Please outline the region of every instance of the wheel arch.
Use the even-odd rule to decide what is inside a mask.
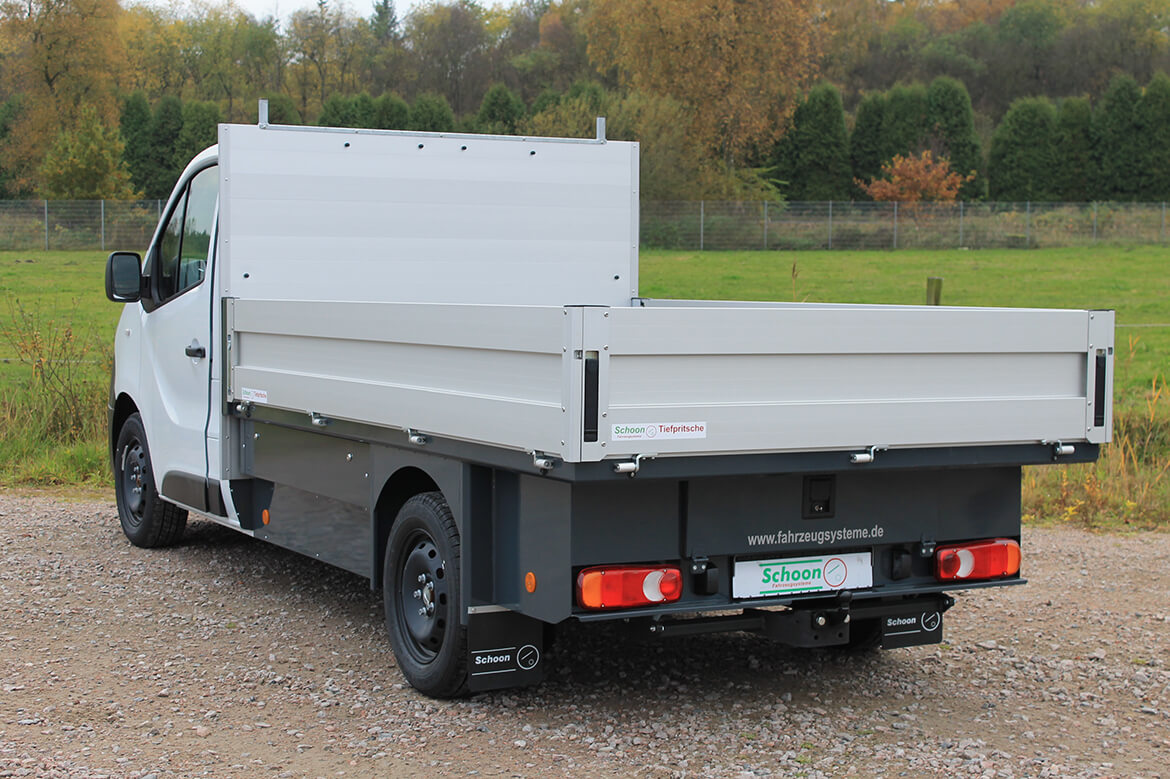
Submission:
[[[127,393],[121,393],[114,400],[110,411],[109,434],[109,450],[111,466],[113,468],[116,447],[118,436],[126,420],[133,414],[139,412],[137,405]]]
[[[401,467],[393,473],[383,486],[375,504],[374,513],[375,548],[372,563],[371,588],[381,589],[383,581],[383,561],[390,532],[396,518],[403,505],[411,498],[419,494],[429,492],[443,492],[434,478],[423,469],[414,465]]]

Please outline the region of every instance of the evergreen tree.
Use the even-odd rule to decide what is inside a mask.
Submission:
[[[581,100],[593,110],[599,110],[606,100],[605,88],[599,83],[594,81],[578,80],[572,84],[564,97],[568,100]]]
[[[404,130],[408,128],[410,117],[410,110],[408,105],[403,99],[392,93],[385,93],[375,100],[373,127],[378,129],[397,130]]]
[[[989,164],[989,183],[991,199],[999,201],[1048,201],[1054,199],[1052,176],[1056,158],[1055,142],[1057,121],[1055,109],[1047,98],[1022,98],[1013,102],[1003,120],[993,135]]]
[[[1091,105],[1087,98],[1066,98],[1060,102],[1058,109],[1055,148],[1056,158],[1053,176],[1053,194],[1057,199],[1067,202],[1087,202],[1094,199],[1094,188],[1098,179],[1094,158]]]
[[[0,149],[4,146],[12,132],[12,128],[20,113],[21,107],[21,99],[20,95],[13,95],[0,104]],[[4,169],[0,169],[0,197],[17,197],[25,193],[14,191],[14,177],[11,171]]]
[[[849,200],[852,184],[844,110],[840,93],[832,84],[822,84],[812,89],[806,99],[796,109],[791,127],[775,148],[771,162],[778,178],[785,183],[782,188],[788,200],[804,201]]]
[[[363,91],[351,98],[351,122],[350,127],[363,128],[374,128],[376,120],[376,104],[369,94]]]
[[[339,93],[333,93],[326,100],[317,121],[318,126],[331,127],[355,127],[355,114],[352,99]]]
[[[949,77],[937,77],[927,90],[928,113],[927,120],[931,144],[936,156],[949,158],[951,170],[964,177],[974,173],[975,178],[965,183],[960,190],[960,199],[975,199],[982,195],[984,183],[978,172],[982,167],[982,153],[974,124],[974,115],[969,94],[965,86],[957,80]]]
[[[523,101],[504,84],[496,83],[489,88],[484,97],[476,118],[476,124],[479,132],[498,134],[514,134],[518,123],[526,113]]]
[[[215,102],[189,101],[182,106],[182,126],[175,144],[175,165],[179,173],[193,157],[208,147],[215,144],[218,138],[218,125],[221,120],[220,110]]]
[[[303,121],[292,98],[283,93],[265,94],[269,104],[268,114],[270,124],[287,125],[299,125]]]
[[[887,92],[887,105],[882,130],[882,162],[889,161],[895,154],[908,155],[922,150],[928,139],[929,127],[928,123],[929,105],[926,88],[920,84],[909,85],[897,85]]]
[[[424,93],[416,98],[410,112],[409,125],[408,129],[416,131],[445,132],[453,131],[455,127],[455,120],[452,110],[444,96],[433,93]]]
[[[384,45],[397,40],[400,34],[399,23],[393,0],[375,0],[372,15],[369,22],[371,31],[378,43]]]
[[[151,163],[152,153],[150,136],[152,116],[149,104],[143,92],[137,91],[129,96],[123,101],[120,120],[120,131],[124,146],[123,158],[130,173],[132,185],[136,190],[144,191],[148,188],[152,168]]]
[[[1141,91],[1136,81],[1127,74],[1113,78],[1094,118],[1096,155],[1099,167],[1097,198],[1105,200],[1134,200],[1140,190],[1146,145],[1139,116],[1139,105],[1141,101]]]
[[[1161,201],[1170,200],[1170,78],[1159,72],[1149,82],[1139,105],[1139,118],[1141,126],[1141,133],[1145,140],[1139,195],[1145,201]]]
[[[149,158],[148,172],[145,177],[147,183],[145,190],[145,197],[162,199],[168,197],[185,163],[176,163],[176,145],[183,126],[182,104],[178,98],[169,95],[161,98],[155,107],[150,129]]]
[[[890,160],[883,157],[885,149],[882,138],[882,130],[888,105],[884,93],[875,92],[866,94],[857,107],[853,131],[849,139],[850,158],[853,178],[857,181],[868,182],[880,176],[882,172],[882,165]],[[868,195],[855,187],[854,194],[868,199]]]
[[[532,103],[530,110],[531,115],[536,115],[547,109],[553,108],[558,105],[561,99],[561,95],[556,90],[549,88],[545,88],[537,96]]]
[[[79,200],[118,199],[132,199],[138,196],[131,184],[130,175],[123,160],[124,145],[116,130],[104,127],[94,106],[83,106],[75,129],[62,130],[40,166],[41,194],[45,198]]]

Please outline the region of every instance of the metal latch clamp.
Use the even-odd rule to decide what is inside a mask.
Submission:
[[[875,461],[877,452],[886,451],[888,446],[869,446],[863,453],[852,453],[850,456],[850,462],[854,464],[867,464]]]
[[[614,468],[615,473],[622,474],[627,474],[632,478],[638,474],[641,466],[642,460],[647,459],[651,459],[657,457],[656,453],[637,454],[632,461],[615,463]]]

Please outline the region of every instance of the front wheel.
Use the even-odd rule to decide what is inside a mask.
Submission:
[[[182,537],[188,515],[187,511],[163,500],[156,490],[144,426],[138,412],[127,418],[119,432],[114,459],[116,501],[122,529],[125,535],[135,546],[150,548],[172,545]]]
[[[400,669],[408,682],[425,695],[440,698],[456,697],[467,692],[466,629],[460,622],[460,538],[452,513],[441,493],[431,492],[414,496],[405,503],[396,518],[388,540],[384,562],[383,583],[385,617],[392,647]]]

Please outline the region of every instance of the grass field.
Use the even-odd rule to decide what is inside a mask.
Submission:
[[[924,302],[927,276],[942,276],[944,305],[1116,309],[1117,315],[1116,440],[1097,464],[1067,468],[1030,469],[1025,476],[1025,512],[1030,518],[1098,526],[1170,526],[1170,396],[1161,389],[1170,358],[1170,250],[1153,247],[1002,251],[802,252],[717,252],[645,251],[641,258],[640,290],[647,297],[911,304]],[[0,462],[0,485],[102,484],[108,481],[103,447],[104,405],[112,334],[120,309],[103,297],[104,256],[98,252],[0,252]],[[70,408],[59,408],[70,392],[82,397]],[[57,366],[70,361],[78,364],[66,377]]]
[[[945,305],[1115,309],[1118,315],[1117,350],[1122,369],[1118,371],[1118,400],[1128,404],[1150,388],[1153,378],[1165,374],[1170,356],[1170,250],[1153,247],[1070,249],[1000,251],[804,252],[644,252],[641,257],[641,293],[648,297],[902,304],[923,304],[928,276],[943,277],[942,301]]]

